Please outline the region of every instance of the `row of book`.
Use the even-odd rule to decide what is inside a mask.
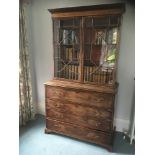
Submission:
[[[79,42],[77,35],[77,32],[73,30],[69,30],[65,29],[63,30],[62,31],[62,43],[63,45],[74,44],[78,44]]]
[[[109,32],[104,31],[106,30],[99,30],[95,32],[95,44],[98,45],[102,45],[103,41],[103,40],[109,44],[117,44],[117,38],[118,32],[117,28],[113,28],[107,31]]]
[[[79,66],[77,65],[69,65],[71,64],[67,65],[63,65],[59,64],[58,68],[59,68],[56,74],[57,74],[56,77],[63,78],[71,80],[78,80],[79,68]]]
[[[67,47],[62,50],[64,50],[61,55],[61,59],[68,61],[76,60],[79,59],[79,53],[76,49],[72,48],[67,48]]]
[[[111,69],[107,69],[103,71],[102,70],[100,67],[94,66],[85,66],[84,69],[84,81],[89,82],[101,83],[105,84],[106,83],[110,83],[108,84],[112,83],[113,77],[113,73]]]
[[[113,73],[111,69],[107,69],[103,71],[102,70],[100,67],[94,66],[85,66],[84,69],[84,82],[91,82],[100,83],[107,84],[105,83],[111,84],[113,80]],[[63,78],[71,80],[78,80],[79,76],[79,66],[77,65],[60,65],[59,63],[58,69],[55,76],[61,78]]]

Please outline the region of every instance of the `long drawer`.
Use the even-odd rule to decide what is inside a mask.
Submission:
[[[112,120],[113,116],[113,113],[110,111],[103,110],[98,108],[94,108],[86,106],[83,106],[79,104],[68,101],[63,100],[59,99],[46,99],[46,104],[47,116],[50,115],[50,109],[52,109],[58,111],[62,113],[64,113],[72,115],[80,116],[81,118],[85,117],[86,119],[91,118],[95,118],[96,120],[100,119],[105,120]]]
[[[75,115],[71,115],[70,113],[64,113],[59,111],[59,110],[51,108],[52,109],[47,109],[46,114],[47,117],[51,118],[65,122],[66,122],[79,125],[81,126],[90,128],[99,130],[104,131],[112,131],[113,128],[112,121],[108,121],[104,120],[101,118],[96,119],[92,117],[87,117]]]
[[[83,140],[84,140],[98,144],[102,145],[106,144],[107,145],[111,145],[112,138],[112,134],[95,130],[93,130],[86,128],[78,126],[74,125],[76,124],[72,124],[61,122],[56,120],[48,119],[47,117],[46,122],[46,128],[50,131],[69,136]]]
[[[80,103],[84,105],[88,105],[92,106],[101,107],[106,109],[111,108],[113,108],[114,95],[106,93],[99,93],[94,91],[94,92],[82,90],[77,90],[67,89],[59,87],[46,86],[46,98],[58,98],[56,99],[63,98],[64,100],[68,100],[73,102]]]

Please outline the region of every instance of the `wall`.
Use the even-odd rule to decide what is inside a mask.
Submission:
[[[44,91],[44,87],[43,83],[53,78],[53,61],[52,57],[53,53],[52,38],[52,23],[50,13],[46,10],[48,9],[66,7],[76,6],[91,5],[107,3],[113,3],[122,2],[124,1],[112,0],[84,0],[86,1],[80,0],[77,1],[75,0],[33,0],[29,6],[28,20],[29,20],[28,26],[29,32],[30,49],[32,80],[33,92],[33,97],[36,108],[37,113],[45,114]],[[126,6],[126,11],[123,17],[122,29],[121,38],[120,53],[118,65],[118,73],[117,78],[119,83],[118,94],[116,101],[116,107],[115,118],[116,130],[121,131],[128,128],[130,116],[132,100],[134,85],[134,79],[133,81],[134,75],[134,7],[128,2]]]
[[[116,118],[116,123],[119,129],[117,130],[121,130],[123,128],[127,128],[129,123],[131,110],[133,102],[134,92],[134,80],[135,72],[134,68],[135,64],[135,32],[134,9],[132,5],[128,4],[127,5],[126,11],[123,17],[123,20],[121,34],[121,40],[119,58],[118,65],[117,80],[119,84],[118,94],[116,102],[116,111],[115,115],[117,119]]]

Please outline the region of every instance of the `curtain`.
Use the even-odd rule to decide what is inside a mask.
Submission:
[[[34,118],[34,114],[32,100],[32,91],[31,80],[29,63],[28,50],[28,46],[26,29],[25,18],[25,12],[24,7],[22,1],[20,1],[19,16],[19,53],[20,51],[19,56],[19,100],[20,98],[19,107],[19,124],[21,125],[25,125],[27,121],[31,120]]]

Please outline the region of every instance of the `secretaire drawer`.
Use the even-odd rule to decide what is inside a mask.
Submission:
[[[80,90],[64,89],[66,88],[56,87],[46,86],[46,98],[53,99],[51,98],[55,98],[67,100],[74,102],[83,104],[88,105],[96,106],[97,107],[108,108],[112,108],[113,106],[114,96],[112,94],[100,93],[94,91],[94,92],[87,91],[83,90],[82,91]]]
[[[107,120],[111,120],[112,118],[112,112],[106,110],[102,110],[102,108],[96,108],[85,106],[83,106],[77,103],[75,103],[61,99],[46,99],[46,109],[47,111],[51,109],[59,111],[63,113],[65,113],[79,116],[89,118],[87,117],[93,118]]]
[[[46,128],[54,132],[64,134],[68,136],[70,136],[72,137],[81,139],[91,141],[89,142],[94,142],[98,144],[100,144],[102,145],[106,143],[107,144],[111,144],[112,136],[112,134],[99,131],[90,129],[75,125],[76,124],[65,123],[63,122],[50,119],[47,118],[46,121]]]

